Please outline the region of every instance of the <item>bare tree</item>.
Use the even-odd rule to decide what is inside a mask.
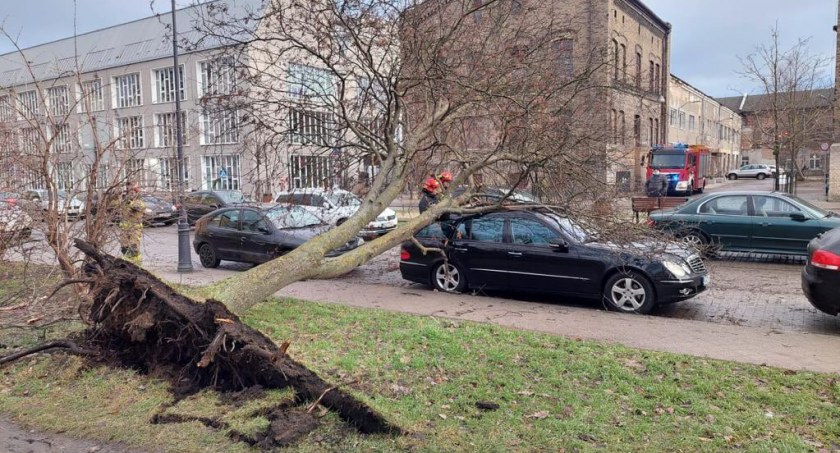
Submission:
[[[763,103],[756,106],[755,145],[772,148],[777,168],[782,169],[787,162],[792,163],[793,178],[801,177],[802,159],[799,153],[803,146],[831,139],[831,114],[825,110],[830,107],[831,100],[824,98],[825,89],[831,86],[824,74],[829,62],[828,58],[810,54],[809,49],[809,39],[800,39],[789,49],[782,48],[778,26],[771,28],[769,42],[757,45],[754,53],[741,59],[743,76],[759,84],[763,91]],[[775,189],[779,190],[779,173],[776,174]],[[789,184],[787,190],[794,191],[796,187]]]

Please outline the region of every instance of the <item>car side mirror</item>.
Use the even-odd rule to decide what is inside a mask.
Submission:
[[[271,233],[270,229],[266,227],[259,227],[257,228],[259,232],[265,235],[270,235]]]
[[[211,206],[209,207],[213,209],[217,209],[220,207],[216,204],[212,204],[208,206]]]
[[[549,246],[557,252],[565,253],[569,251],[569,245],[567,241],[564,240],[560,242],[555,242],[549,243]]]
[[[801,213],[790,213],[790,218],[795,221],[805,221],[809,219],[803,214]]]

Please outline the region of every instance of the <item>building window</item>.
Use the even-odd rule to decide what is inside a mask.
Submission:
[[[207,111],[203,111],[201,115],[201,145],[226,144],[234,144],[239,142],[239,125],[238,110],[220,108],[222,109]]]
[[[660,125],[659,120],[658,118],[654,118],[654,143],[659,143],[660,141],[661,134],[660,133]]]
[[[652,59],[649,63],[649,90],[650,92],[654,92],[655,86],[655,69],[654,71],[655,65]]]
[[[152,90],[153,96],[152,103],[167,103],[175,101],[175,74],[174,67],[153,70],[153,86]],[[185,95],[184,66],[179,64],[178,79],[179,91],[180,100],[185,100]]]
[[[91,181],[87,184],[89,184],[89,188],[102,189],[109,187],[108,172],[108,168],[105,164],[100,164],[99,169],[95,177],[96,177],[95,181]],[[85,164],[86,175],[88,175],[85,179],[93,179],[93,164]]]
[[[118,118],[116,131],[118,148],[123,149],[139,149],[144,147],[144,137],[143,116],[131,116],[133,117]]]
[[[307,188],[328,187],[332,186],[331,181],[332,170],[329,157],[325,156],[312,156],[292,155],[290,159],[290,169],[292,185],[293,188]]]
[[[290,64],[288,70],[289,97],[298,100],[309,100],[313,98],[318,99],[327,100],[335,97],[335,87],[332,75],[329,71],[309,66],[297,64]]]
[[[620,59],[619,44],[617,40],[612,41],[614,53],[614,79],[619,81],[620,69]]]
[[[642,127],[640,115],[634,115],[634,145],[638,147],[641,145],[641,127]]]
[[[16,120],[16,117],[13,105],[11,99],[9,95],[0,96],[0,123],[11,122]]]
[[[199,96],[225,96],[234,94],[237,81],[235,62],[232,57],[222,57],[213,60],[200,63],[199,92]]]
[[[553,42],[556,50],[559,66],[560,76],[571,79],[574,74],[574,64],[573,57],[574,45],[572,39],[561,39]]]
[[[637,88],[641,88],[642,73],[642,57],[641,53],[637,52],[636,55],[636,86]]]
[[[216,156],[204,156],[203,177],[203,184],[202,188],[208,190],[241,190],[240,174],[240,156],[236,155],[218,155]]]
[[[749,165],[749,156],[744,155],[744,156],[741,157],[741,166],[748,165]]]
[[[619,140],[620,144],[625,144],[626,131],[625,112],[623,111],[619,111],[618,121],[619,125]]]
[[[678,112],[679,118],[678,117],[679,124],[679,128],[681,129],[685,129],[686,123],[686,114],[683,110]]]
[[[52,135],[51,140],[52,148],[55,152],[64,153],[72,151],[72,136],[71,136],[69,124],[66,123],[62,124],[58,124],[52,127],[51,126]]]
[[[159,113],[154,115],[155,137],[155,147],[175,147],[177,143],[175,116],[173,111],[168,113]],[[180,118],[181,120],[182,144],[187,144],[186,133],[186,112],[181,112]]]
[[[75,182],[75,178],[74,176],[72,162],[59,162],[56,166],[55,184],[58,190],[62,190],[69,191],[73,189]]]
[[[124,170],[124,181],[139,183],[141,187],[145,187],[146,179],[146,172],[145,159],[139,158],[126,159]]]
[[[26,154],[41,154],[41,145],[42,141],[39,129],[34,127],[28,127],[26,128],[21,128],[20,130],[21,150]]]
[[[689,115],[688,122],[688,129],[691,131],[695,130],[696,127],[695,122],[695,116],[693,115]]]
[[[20,106],[20,113],[23,119],[33,119],[40,114],[40,105],[37,93],[34,89],[30,91],[22,92],[18,94],[18,99]]]
[[[289,133],[289,142],[293,144],[305,145],[332,146],[334,139],[334,124],[332,112],[322,112],[304,111],[290,108]]]
[[[660,65],[656,63],[655,68],[655,93],[658,93],[657,94],[662,92],[661,79],[661,72]]]
[[[48,88],[47,93],[48,110],[50,115],[55,116],[62,116],[67,114],[69,110],[69,93],[66,86],[56,86]]]
[[[611,135],[610,140],[611,143],[618,143],[618,131],[617,116],[617,112],[614,108],[610,112],[610,131]]]
[[[809,169],[812,170],[818,170],[822,168],[821,161],[822,161],[821,157],[815,154],[812,154],[809,160]]]
[[[178,188],[178,160],[175,158],[160,158],[160,179],[162,183],[162,189],[166,191],[176,191]],[[189,158],[185,157],[183,161],[184,169],[184,188],[189,187]]]
[[[113,89],[115,93],[115,108],[121,108],[138,106],[142,105],[140,79],[140,73],[135,73],[122,76],[114,77]]]
[[[670,108],[670,114],[669,125],[674,127],[677,123],[677,110],[674,108]]]
[[[482,12],[481,8],[483,4],[483,0],[472,0],[472,8],[474,11],[473,15],[473,19],[476,24],[480,24],[482,20]]]
[[[627,74],[628,70],[627,63],[627,52],[625,43],[620,45],[621,55],[621,61],[622,81],[627,84]]]
[[[104,103],[101,79],[95,79],[88,81],[82,82],[81,88],[82,90],[81,94],[82,98],[81,107],[82,105],[83,112],[95,112],[104,110]]]
[[[655,143],[655,139],[654,122],[653,118],[649,118],[649,144],[652,145]]]

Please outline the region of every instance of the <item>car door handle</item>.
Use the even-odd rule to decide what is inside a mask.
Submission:
[[[519,257],[523,255],[522,254],[521,252],[508,251],[507,253],[510,255]]]
[[[761,226],[765,226],[765,227],[770,225],[770,223],[768,222],[761,222],[760,224]]]
[[[453,250],[456,251],[461,252],[465,252],[469,250],[467,248],[453,247]]]

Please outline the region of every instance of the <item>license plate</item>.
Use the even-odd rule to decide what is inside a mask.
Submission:
[[[708,286],[710,282],[710,276],[708,275],[706,275],[702,277],[702,285],[704,286]]]

